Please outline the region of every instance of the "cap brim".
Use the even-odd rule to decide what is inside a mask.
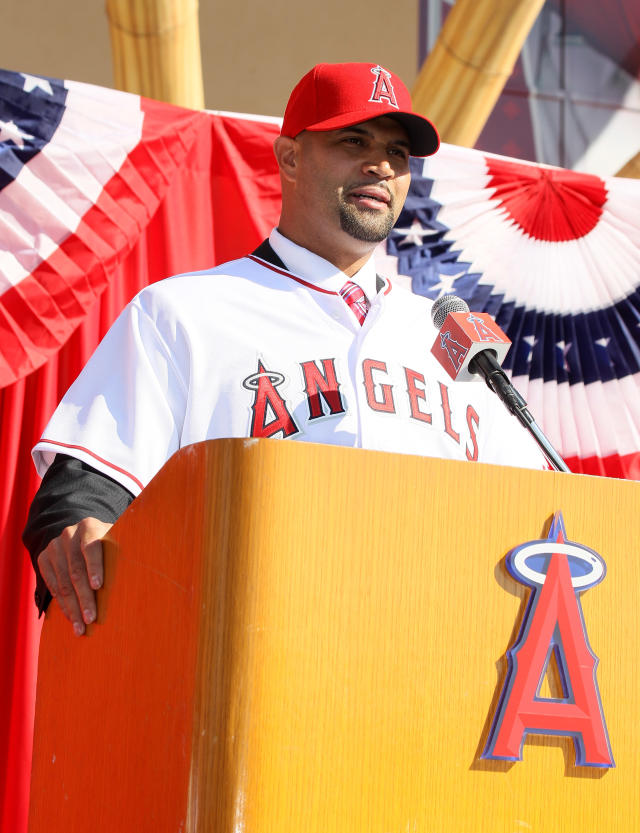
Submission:
[[[427,119],[417,114],[404,112],[398,113],[391,112],[388,115],[400,123],[404,127],[408,134],[410,143],[411,155],[420,157],[424,157],[432,155],[436,153],[440,145],[440,137],[434,125]]]
[[[380,117],[385,116],[390,117],[399,122],[405,129],[408,135],[410,144],[410,155],[419,157],[425,157],[436,153],[440,144],[440,140],[437,130],[429,120],[417,114],[405,111],[399,112],[393,109],[380,113]],[[351,126],[372,119],[371,109],[341,114],[306,127],[305,129],[311,131],[327,131]]]

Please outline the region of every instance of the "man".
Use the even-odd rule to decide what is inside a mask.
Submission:
[[[126,307],[56,411],[33,455],[44,482],[34,502],[24,537],[39,572],[38,608],[47,606],[46,589],[56,598],[79,636],[96,616],[95,590],[103,584],[101,539],[123,510],[178,448],[198,441],[220,437],[272,437],[543,468],[544,460],[532,441],[484,385],[453,385],[428,352],[436,334],[429,318],[430,303],[376,275],[371,253],[386,238],[402,209],[410,183],[409,157],[435,154],[440,140],[431,122],[412,112],[409,93],[397,77],[374,63],[315,66],[293,89],[274,148],[281,175],[283,209],[277,229],[252,255],[203,273],[175,277],[146,288]]]

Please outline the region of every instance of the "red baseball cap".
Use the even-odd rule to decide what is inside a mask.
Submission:
[[[377,64],[365,63],[317,64],[300,80],[291,93],[285,112],[281,131],[281,135],[294,138],[304,130],[315,131],[327,131],[346,127],[381,116],[390,116],[403,125],[409,137],[411,154],[415,156],[429,156],[436,152],[440,143],[438,132],[429,120],[413,112],[410,93],[399,77]]]

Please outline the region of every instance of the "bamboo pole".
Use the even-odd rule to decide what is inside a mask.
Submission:
[[[457,0],[448,15],[434,47],[422,67],[413,90],[413,101],[415,109],[435,122],[444,141],[470,147],[475,144],[511,72],[527,36],[545,0]]]
[[[636,155],[629,160],[617,173],[615,176],[629,178],[636,178],[640,179],[640,150]]]
[[[198,0],[105,0],[110,29],[115,85],[119,89],[195,109],[204,108],[204,98],[198,20]]]

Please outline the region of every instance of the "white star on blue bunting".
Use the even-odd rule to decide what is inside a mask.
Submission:
[[[24,73],[20,73],[24,79],[23,91],[29,93],[36,89],[40,89],[47,94],[53,96],[53,90],[50,82],[48,79]]]
[[[24,139],[31,140],[35,137],[34,136],[23,131],[12,121],[6,122],[0,120],[0,143],[11,142],[22,150],[25,146]]]

